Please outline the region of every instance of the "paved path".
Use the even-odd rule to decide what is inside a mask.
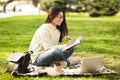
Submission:
[[[18,12],[9,12],[5,13],[0,13],[0,18],[5,18],[15,16],[28,15],[34,15],[45,14],[45,12],[37,13],[30,13]]]

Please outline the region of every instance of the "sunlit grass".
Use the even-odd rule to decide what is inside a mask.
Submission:
[[[104,60],[105,64],[105,66],[117,72],[119,75],[107,75],[97,76],[83,77],[85,76],[80,77],[76,76],[77,77],[64,76],[60,76],[53,78],[46,75],[34,77],[25,77],[15,78],[10,75],[11,74],[4,73],[6,69],[7,65],[7,60],[8,56],[13,52],[11,51],[19,51],[24,52],[28,51],[29,44],[33,35],[35,31],[39,26],[45,22],[46,16],[47,15],[29,16],[23,16],[6,18],[0,19],[0,80],[29,80],[49,80],[53,79],[58,80],[82,80],[112,80],[116,79],[116,80],[120,79],[120,56],[120,26],[119,28],[120,22],[120,16],[105,17],[95,18],[91,18],[86,16],[76,15],[72,15],[68,14],[67,17],[67,22],[69,30],[69,34],[67,37],[69,37],[75,39],[80,35],[83,35],[83,40],[82,38],[81,44],[76,46],[76,50],[73,56],[79,56],[81,57],[99,55],[103,55],[105,56]],[[61,44],[64,43],[68,42],[67,41],[66,37],[65,38]]]

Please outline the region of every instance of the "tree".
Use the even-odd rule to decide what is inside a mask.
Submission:
[[[39,5],[40,5],[40,9],[44,11],[47,11],[53,4],[53,0],[40,0]]]
[[[33,5],[37,7],[37,6],[39,2],[39,0],[32,0],[33,4]]]
[[[74,4],[77,4],[75,2],[77,1],[73,0],[40,0],[40,6],[42,10],[47,11],[49,8],[54,6],[63,8],[65,11],[71,11],[74,10],[70,7]]]
[[[3,1],[5,0],[1,1],[0,2],[0,6],[3,6],[3,12],[6,13],[6,8],[7,4],[8,4],[13,1],[15,0],[9,0]]]
[[[116,14],[119,10],[120,9],[120,5],[118,4],[120,4],[120,0],[94,0],[89,4],[93,7],[91,8],[93,9],[89,10],[90,14],[90,16],[95,16],[93,17],[100,16],[112,16]]]
[[[47,10],[51,7],[54,6],[60,7],[64,9],[66,10],[64,11],[68,11],[81,12],[89,12],[90,14],[90,16],[95,16],[93,17],[102,16],[110,16],[114,15],[119,11],[120,7],[120,0],[40,0],[40,5],[42,10],[46,11]]]

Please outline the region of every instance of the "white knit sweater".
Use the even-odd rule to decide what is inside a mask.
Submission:
[[[33,51],[34,52],[31,56],[32,62],[33,64],[34,62],[38,56],[39,55],[43,53],[44,53],[44,51],[48,50],[54,47],[58,47],[58,48],[62,49],[66,47],[66,44],[62,45],[58,45],[60,34],[59,30],[51,24],[49,23],[50,24],[46,24],[48,23],[41,25],[37,30],[34,35],[32,39],[29,47],[29,51]]]

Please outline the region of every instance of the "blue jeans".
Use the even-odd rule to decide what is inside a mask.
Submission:
[[[47,51],[42,54],[41,53],[33,64],[39,66],[51,66],[49,65],[53,62],[51,61],[67,61],[65,62],[69,63],[67,60],[72,54],[74,50],[74,48],[70,48],[72,49],[67,53],[64,54],[61,49],[57,48],[53,48]]]

